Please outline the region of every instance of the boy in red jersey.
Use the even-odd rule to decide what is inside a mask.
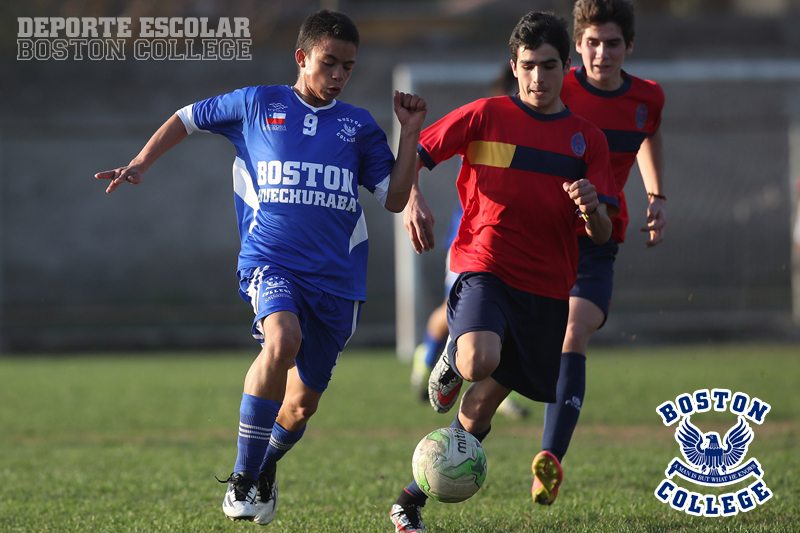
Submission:
[[[451,250],[451,270],[460,274],[448,299],[448,322],[451,339],[429,379],[429,395],[436,411],[447,412],[456,402],[464,378],[474,383],[465,393],[452,426],[467,431],[481,441],[489,432],[493,415],[512,389],[535,401],[554,402],[562,344],[567,323],[569,292],[575,281],[578,255],[576,227],[585,224],[589,237],[599,243],[608,241],[612,229],[609,214],[616,214],[618,207],[606,140],[601,131],[566,108],[559,97],[564,77],[568,72],[570,40],[564,20],[550,13],[529,13],[522,18],[510,38],[511,65],[519,82],[519,94],[482,99],[455,110],[422,132],[418,152],[420,164],[429,168],[458,154],[464,159],[456,184],[464,214]],[[432,218],[416,182],[404,214],[405,224],[417,253],[433,247]],[[397,532],[424,532],[420,511],[427,498],[414,481],[402,491],[390,513]]]
[[[594,243],[582,229],[578,229],[580,252],[577,282],[570,292],[569,319],[564,342],[556,402],[546,405],[541,455],[536,456],[539,462],[560,462],[566,452],[583,403],[586,375],[585,364],[588,341],[591,335],[604,324],[608,314],[613,284],[613,266],[619,243],[623,242],[628,221],[628,214],[623,190],[633,163],[637,160],[650,201],[646,225],[640,230],[649,233],[648,248],[662,241],[665,222],[663,182],[663,144],[659,128],[665,96],[658,84],[631,76],[622,70],[623,59],[632,52],[634,39],[634,10],[630,0],[578,0],[573,9],[576,50],[581,54],[583,65],[572,69],[564,81],[560,96],[570,110],[590,121],[604,132],[608,141],[611,163],[618,194],[620,214],[612,219],[613,231],[611,240],[603,244]],[[561,474],[552,475],[538,467],[535,460],[533,469],[536,476],[532,490],[534,501],[549,506],[556,499]]]

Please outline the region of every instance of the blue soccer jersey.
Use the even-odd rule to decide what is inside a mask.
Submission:
[[[177,113],[189,132],[203,130],[223,135],[234,144],[238,153],[233,166],[234,197],[241,241],[238,269],[270,265],[288,270],[323,291],[345,298],[362,301],[366,299],[366,274],[368,250],[366,221],[358,200],[358,185],[363,186],[384,203],[394,159],[384,134],[367,111],[335,100],[325,107],[316,108],[307,104],[288,86],[259,86],[245,88],[190,105]]]

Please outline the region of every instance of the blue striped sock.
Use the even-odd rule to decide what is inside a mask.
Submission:
[[[275,421],[281,406],[281,402],[272,401],[243,393],[240,409],[240,418],[238,438],[238,452],[234,472],[248,471],[257,477],[266,453]]]
[[[304,433],[306,426],[295,432],[290,432],[277,423],[275,423],[272,432],[264,461],[260,470],[267,470],[273,468],[278,461],[301,439]]]

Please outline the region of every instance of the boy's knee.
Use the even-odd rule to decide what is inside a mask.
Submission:
[[[292,328],[281,328],[281,329],[265,332],[265,336],[261,354],[268,361],[283,366],[291,367],[293,364],[302,343],[302,335],[300,331],[296,331]]]
[[[493,347],[484,345],[477,345],[473,343],[463,343],[458,345],[458,349],[456,359],[456,365],[459,371],[464,378],[472,382],[481,380],[491,375],[499,363],[500,357],[499,351]]]

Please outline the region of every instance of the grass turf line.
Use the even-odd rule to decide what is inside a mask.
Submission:
[[[589,375],[585,408],[565,464],[565,481],[554,507],[533,506],[530,499],[530,461],[540,445],[542,405],[531,403],[532,417],[519,423],[496,416],[492,434],[484,441],[490,470],[485,486],[475,497],[461,504],[429,503],[422,512],[430,532],[757,531],[800,531],[800,445],[800,393],[800,348],[758,345],[593,350],[587,361]],[[206,353],[8,358],[0,358],[0,480],[0,532],[244,531],[262,529],[250,523],[231,523],[220,510],[223,488],[212,476],[227,477],[234,460],[241,382],[254,354]],[[349,351],[342,357],[329,389],[303,440],[278,466],[280,494],[277,521],[264,531],[287,532],[389,531],[388,510],[402,486],[410,480],[410,458],[417,441],[430,430],[449,425],[452,415],[438,415],[409,392],[408,369],[387,352]],[[753,425],[755,437],[746,457],[757,457],[766,472],[764,479],[775,496],[762,507],[727,519],[694,518],[658,502],[652,494],[671,458],[679,455],[673,429],[662,426],[654,407],[682,393],[712,387],[741,391],[773,405],[764,426]],[[700,429],[725,431],[734,421],[730,413],[693,416]],[[688,489],[708,494],[715,491],[685,484]]]

